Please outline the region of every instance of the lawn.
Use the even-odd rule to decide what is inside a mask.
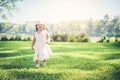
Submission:
[[[47,65],[45,66],[40,66],[40,68],[36,69],[34,67],[35,63],[33,60],[33,56],[34,52],[35,51],[31,50],[31,41],[5,41],[7,42],[1,41],[0,44],[0,80],[120,80],[120,45],[117,43],[82,43],[72,42],[51,42],[50,45],[52,49],[53,53],[49,59],[47,61]]]

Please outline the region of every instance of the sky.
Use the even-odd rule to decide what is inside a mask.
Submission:
[[[17,2],[17,4],[16,4],[19,9],[20,10],[15,13],[14,14],[14,18],[8,20],[14,23],[24,23],[30,21],[42,21],[48,23],[55,23],[64,21],[79,20],[87,20],[91,18],[96,20],[101,19],[103,18],[105,14],[107,14],[112,18],[117,15],[120,15],[120,0],[24,0],[20,2]]]

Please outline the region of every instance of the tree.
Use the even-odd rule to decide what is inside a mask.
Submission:
[[[120,18],[118,14],[117,17],[116,15],[112,21],[113,26],[113,30],[114,34],[113,32],[115,38],[116,37],[120,37]]]
[[[102,36],[100,35],[104,34],[104,29],[103,25],[104,21],[101,19],[98,23],[98,24],[95,30],[96,34],[96,36]]]
[[[16,7],[15,3],[19,1],[23,1],[21,0],[0,0],[0,19],[6,19],[10,16],[12,16],[12,13],[15,9],[16,11]]]
[[[110,26],[111,25],[109,16],[106,14],[104,17],[104,24],[103,22],[104,30],[104,34],[105,36],[109,36],[108,28],[109,30]]]
[[[91,18],[88,22],[88,28],[87,32],[90,36],[94,36],[94,32],[95,28],[94,23],[92,19]]]
[[[106,36],[110,36],[111,34],[111,28],[112,30],[111,26],[109,16],[106,14],[103,19],[99,20],[99,21],[95,30],[95,31],[97,35],[98,36],[105,35]],[[110,32],[110,33],[109,34],[109,32]]]
[[[0,22],[0,34],[2,32],[6,33],[4,32],[9,31],[10,28],[12,28],[12,23],[8,22],[2,22],[4,23]]]

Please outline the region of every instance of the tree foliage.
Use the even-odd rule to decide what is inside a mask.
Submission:
[[[23,0],[0,0],[0,19],[6,19],[10,16],[12,16],[12,13],[15,9],[16,11],[16,2],[21,1]]]
[[[78,35],[82,33],[88,34],[90,36],[98,36],[98,37],[103,35],[109,37],[120,37],[120,17],[118,15],[111,19],[108,15],[106,15],[102,18],[104,19],[98,20],[92,20],[94,19],[86,20],[76,20],[67,22],[63,22],[54,24],[46,24],[45,29],[47,29],[51,35],[57,35],[55,34],[66,35],[71,35],[73,34]],[[19,24],[15,24],[8,22],[1,22],[0,25],[0,33],[7,33],[12,34],[10,33],[17,34],[33,34],[34,30],[35,32],[35,27],[34,22],[26,22],[26,23],[21,25]],[[61,36],[64,37],[66,36]]]

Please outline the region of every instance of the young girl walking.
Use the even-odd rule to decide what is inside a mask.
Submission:
[[[32,41],[32,49],[35,50],[34,56],[34,60],[36,63],[35,67],[38,68],[39,66],[40,60],[44,61],[43,62],[43,65],[46,65],[46,58],[47,60],[52,53],[51,49],[48,44],[50,41],[50,37],[49,33],[45,30],[44,31],[44,27],[45,25],[43,23],[39,22],[37,22],[35,26],[36,26],[36,32],[34,33],[34,37]]]

